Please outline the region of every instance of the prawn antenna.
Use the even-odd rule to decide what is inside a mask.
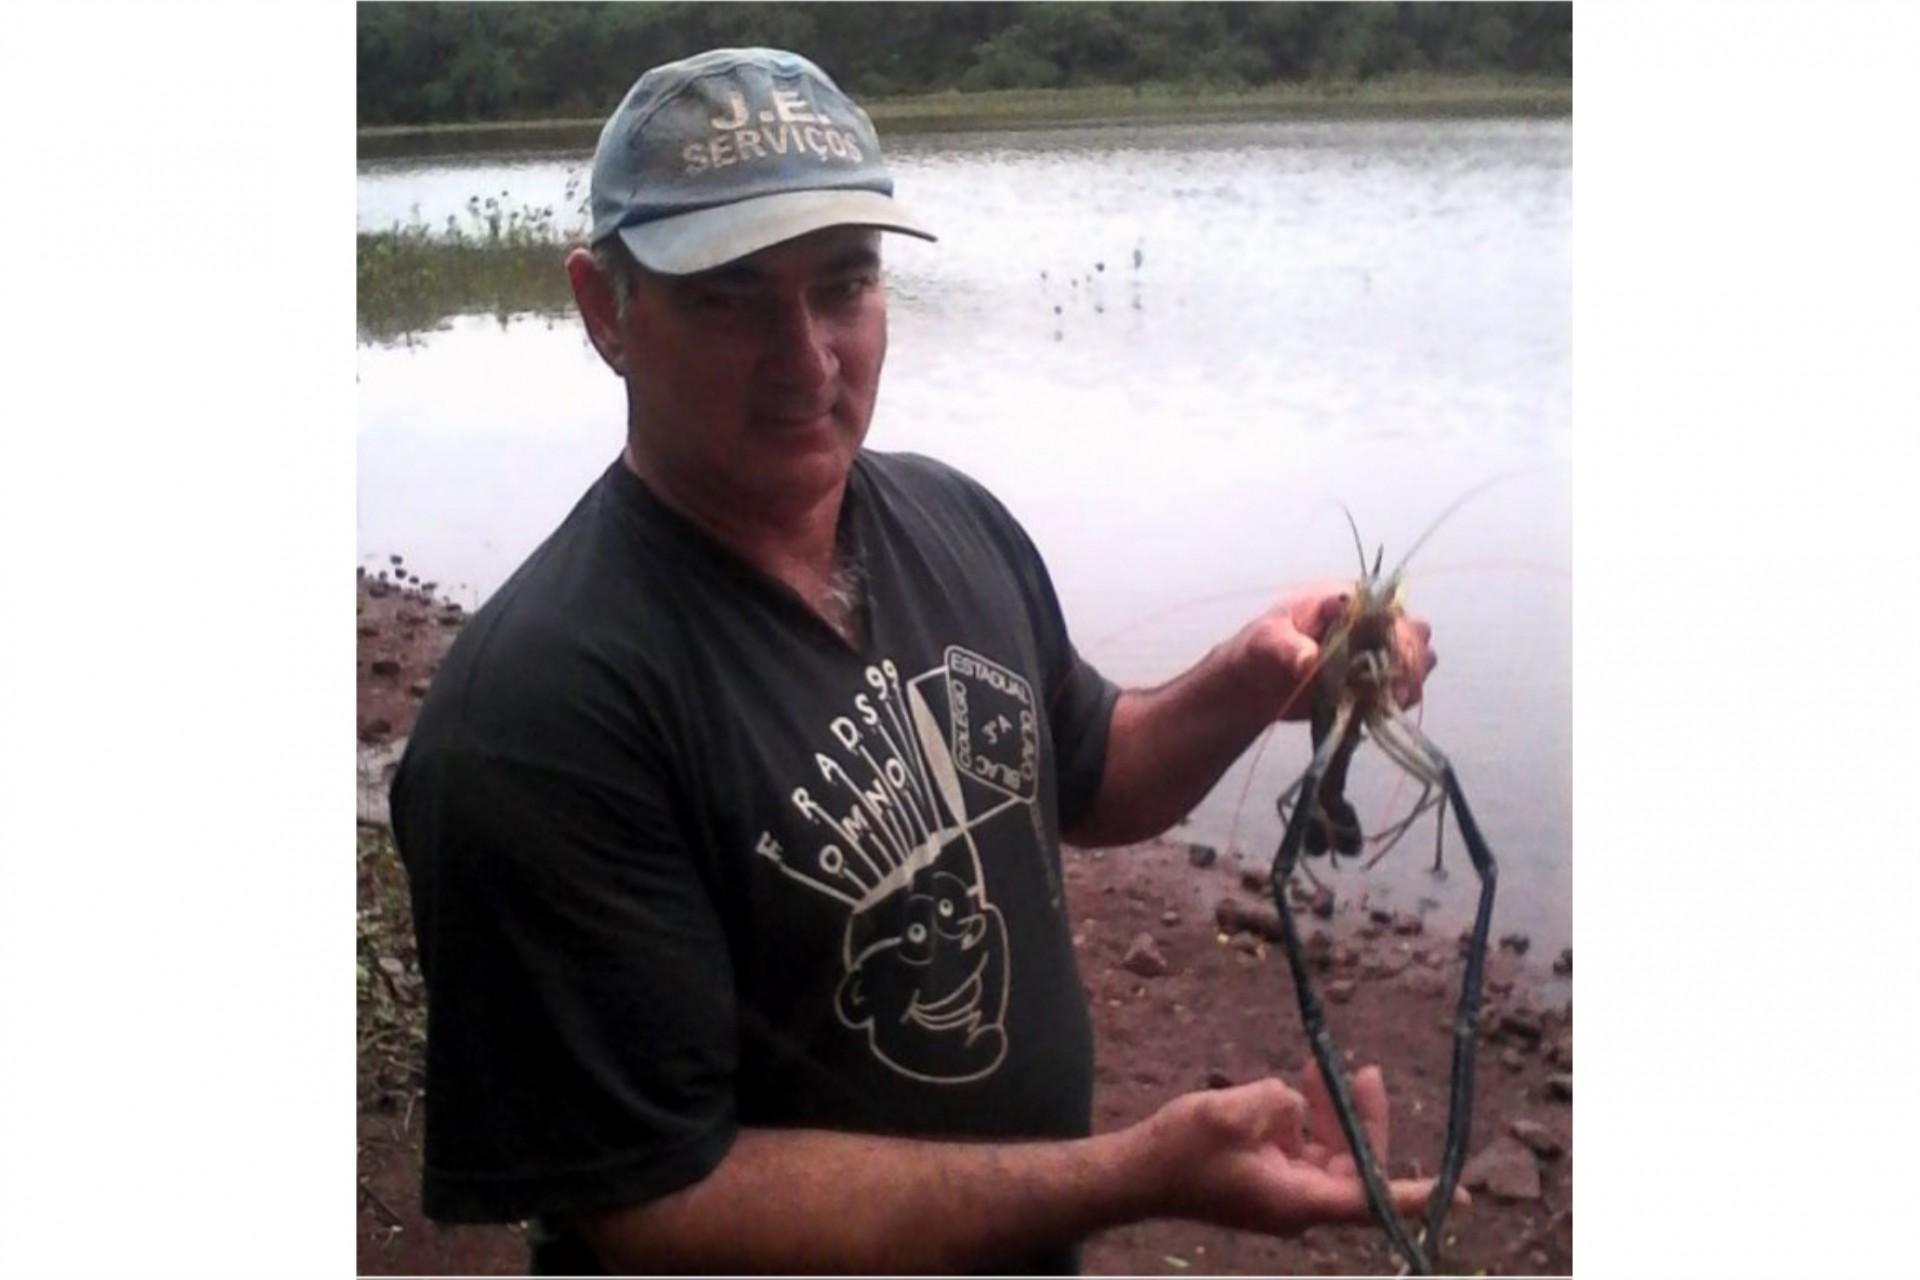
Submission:
[[[1351,512],[1344,503],[1339,503],[1341,509],[1347,520],[1354,542],[1362,576],[1366,576],[1367,564],[1363,544],[1357,528],[1357,524]],[[1379,556],[1377,554],[1375,571],[1377,574]]]
[[[1396,566],[1393,577],[1397,579],[1420,548],[1451,516],[1469,501],[1491,488],[1539,469],[1538,467],[1525,467],[1491,477],[1467,489],[1444,508],[1414,541]]]

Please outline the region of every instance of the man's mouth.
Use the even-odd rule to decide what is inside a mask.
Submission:
[[[758,412],[754,416],[756,422],[775,429],[795,430],[808,428],[830,420],[832,409],[830,405],[819,409],[787,410],[773,410]]]

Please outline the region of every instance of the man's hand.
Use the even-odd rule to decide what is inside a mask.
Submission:
[[[1275,1078],[1225,1090],[1187,1094],[1170,1102],[1145,1123],[1174,1214],[1229,1227],[1291,1237],[1312,1226],[1370,1221],[1366,1192],[1318,1069],[1310,1065],[1303,1079],[1304,1093]],[[1388,1100],[1380,1069],[1367,1067],[1353,1078],[1355,1106],[1377,1161],[1384,1167],[1389,1155]],[[1403,1216],[1416,1217],[1424,1211],[1434,1179],[1394,1180],[1389,1185],[1395,1208]],[[1471,1203],[1465,1191],[1456,1191],[1455,1205]]]
[[[1323,643],[1345,621],[1355,584],[1344,580],[1333,580],[1305,586],[1276,603],[1268,612],[1250,624],[1242,638],[1262,669],[1270,673],[1275,720],[1306,720],[1311,712],[1311,683],[1320,670]],[[1397,621],[1394,638],[1395,658],[1393,689],[1396,703],[1405,710],[1420,702],[1425,678],[1438,662],[1430,645],[1431,627],[1424,619],[1405,613]]]

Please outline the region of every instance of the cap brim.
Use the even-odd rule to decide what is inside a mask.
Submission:
[[[816,190],[770,195],[700,210],[621,229],[620,238],[641,266],[658,274],[683,275],[709,270],[803,235],[834,226],[861,226],[909,234],[931,241],[938,238],[922,222],[887,195],[867,190]]]

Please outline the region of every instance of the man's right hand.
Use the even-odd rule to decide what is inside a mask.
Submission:
[[[1366,1192],[1318,1068],[1309,1064],[1299,1091],[1275,1077],[1233,1088],[1188,1094],[1173,1100],[1140,1126],[1171,1213],[1228,1227],[1291,1237],[1315,1225],[1357,1223],[1371,1220]],[[1377,1161],[1384,1166],[1389,1157],[1388,1099],[1382,1074],[1376,1066],[1359,1071],[1353,1079],[1354,1104]],[[1409,1179],[1389,1182],[1396,1211],[1409,1218],[1423,1213],[1435,1183],[1434,1179]],[[1455,1190],[1455,1205],[1471,1203],[1464,1190]]]

